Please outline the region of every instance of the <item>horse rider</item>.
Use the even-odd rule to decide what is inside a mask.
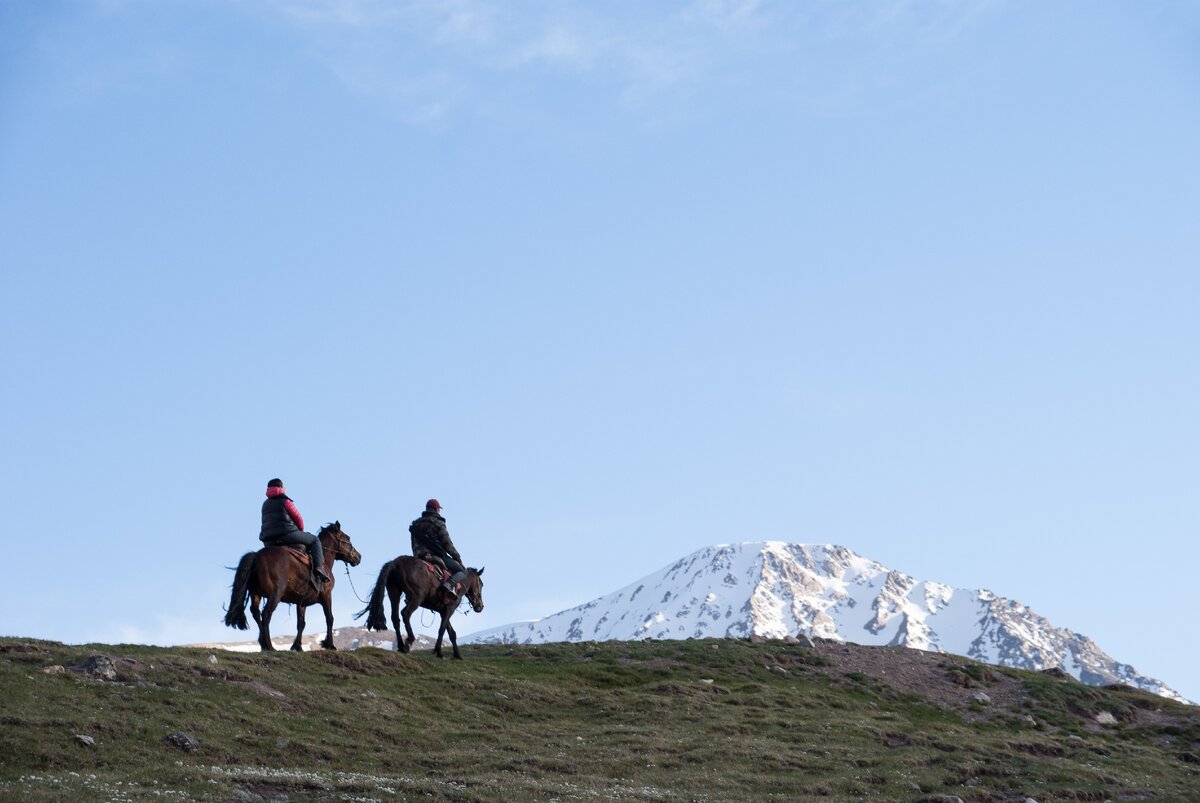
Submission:
[[[266,491],[266,499],[262,506],[262,524],[259,538],[267,546],[303,545],[312,557],[313,572],[317,579],[323,583],[330,579],[324,572],[323,548],[318,537],[305,531],[303,520],[293,500],[286,495],[283,482],[277,478],[269,480]]]
[[[450,538],[445,519],[441,514],[442,507],[437,499],[428,499],[424,512],[410,525],[412,552],[414,556],[431,562],[443,564],[452,574],[440,587],[447,598],[456,598],[466,575],[460,554]]]

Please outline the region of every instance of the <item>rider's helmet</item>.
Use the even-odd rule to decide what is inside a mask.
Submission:
[[[429,511],[440,512],[442,507],[439,501],[434,498],[432,498],[427,501],[426,506],[426,510]]]

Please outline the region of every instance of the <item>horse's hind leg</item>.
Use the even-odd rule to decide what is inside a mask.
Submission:
[[[407,646],[404,642],[400,628],[401,623],[399,605],[401,596],[399,592],[394,593],[389,589],[388,593],[391,612],[391,621],[396,634],[396,648],[398,652],[407,652]]]
[[[403,622],[406,632],[406,637],[402,643],[399,641],[399,628],[397,627],[398,648],[402,644],[402,652],[409,652],[415,640],[415,635],[411,623],[411,616],[418,606],[413,600],[406,598],[406,603],[402,615]]]
[[[305,615],[307,606],[302,604],[297,604],[296,607],[297,632],[296,637],[290,648],[293,651],[303,651],[302,642],[302,637],[305,627],[306,619]]]
[[[250,612],[257,626],[261,629],[262,620],[260,612],[260,606],[263,598],[257,593],[252,593],[250,597]]]
[[[269,597],[261,615],[259,641],[261,649],[265,651],[273,651],[274,647],[271,641],[270,632],[270,623],[272,616],[280,601],[279,597],[273,594]]]

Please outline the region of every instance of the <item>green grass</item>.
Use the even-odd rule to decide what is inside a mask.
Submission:
[[[912,801],[954,794],[967,801],[1050,800],[1195,800],[1200,789],[1200,716],[1196,709],[1135,692],[1098,689],[1030,673],[996,672],[959,658],[952,665],[974,684],[1013,678],[1025,689],[1018,709],[967,714],[894,689],[862,671],[841,672],[823,655],[779,642],[756,644],[740,641],[634,642],[468,647],[461,662],[368,649],[351,652],[240,654],[185,649],[119,645],[73,645],[0,638],[0,799],[377,800],[845,800]],[[91,655],[109,655],[118,665],[116,682],[42,671],[49,665],[76,665]],[[201,748],[188,753],[164,740],[178,730],[200,739]],[[1119,725],[1101,730],[1093,724],[1098,711],[1112,712]],[[92,747],[78,742],[77,734],[93,737]]]

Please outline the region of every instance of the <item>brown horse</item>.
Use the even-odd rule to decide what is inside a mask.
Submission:
[[[301,562],[288,547],[270,546],[243,555],[236,570],[229,608],[224,620],[226,625],[243,630],[248,629],[245,613],[246,601],[250,600],[251,613],[259,628],[258,641],[262,650],[274,650],[270,635],[270,623],[273,613],[280,602],[297,604],[297,635],[290,649],[300,652],[307,606],[319,602],[324,611],[327,627],[326,638],[320,643],[323,649],[336,650],[333,640],[333,619],[331,594],[334,583],[333,572],[319,592],[311,578],[309,566]],[[362,558],[339,523],[336,521],[321,528],[319,536],[328,567],[336,560],[341,560],[351,566],[357,566]],[[259,604],[264,598],[267,602],[260,615]]]
[[[441,618],[434,654],[441,659],[443,635],[449,633],[454,659],[461,659],[454,628],[450,624],[449,619],[457,609],[464,593],[475,612],[482,612],[484,605],[482,595],[483,584],[481,577],[484,569],[467,568],[461,591],[448,603],[440,594],[441,577],[429,570],[429,563],[411,556],[401,556],[383,565],[366,608],[355,615],[356,619],[368,614],[366,626],[369,630],[387,630],[383,599],[385,592],[391,603],[391,620],[396,633],[398,651],[408,653],[416,638],[409,619],[416,607],[422,607],[439,614]],[[401,594],[405,595],[405,604],[402,616],[407,638],[401,637],[399,605]]]

